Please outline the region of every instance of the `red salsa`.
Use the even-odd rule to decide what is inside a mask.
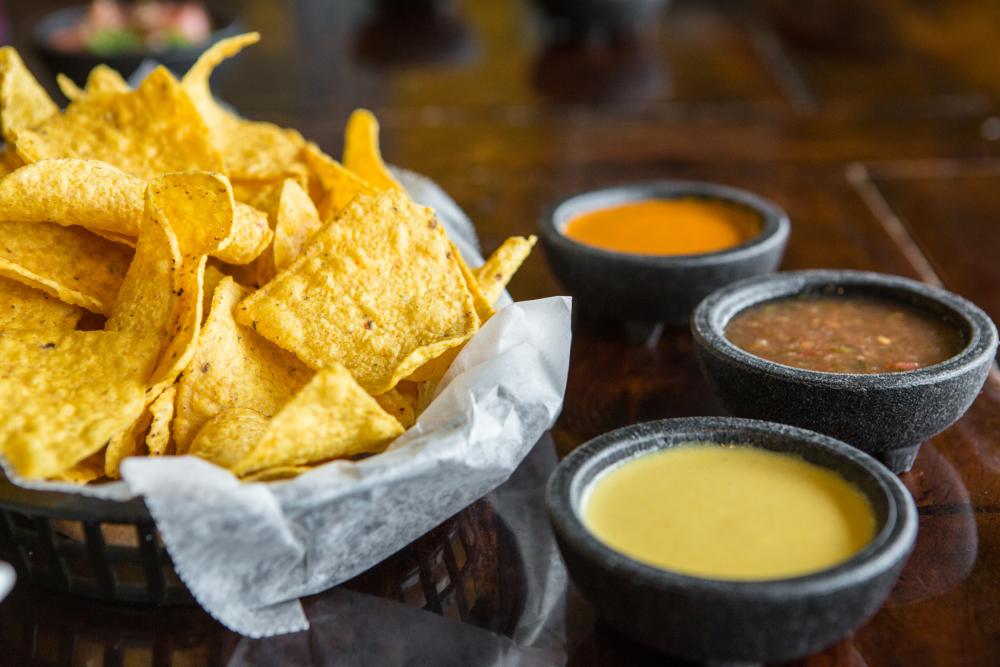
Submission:
[[[966,345],[962,330],[928,312],[888,299],[852,296],[821,296],[817,295],[779,299],[754,306],[736,315],[726,326],[726,336],[733,344],[759,357],[785,365],[810,370],[840,373],[865,374],[909,371],[939,363],[956,355]]]

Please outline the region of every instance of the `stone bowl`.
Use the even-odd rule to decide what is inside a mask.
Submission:
[[[917,531],[917,513],[912,499],[900,481],[873,458],[839,441],[817,433],[780,424],[732,418],[704,417],[664,420],[634,425],[599,436],[572,452],[554,471],[547,490],[547,503],[556,538],[572,580],[603,621],[631,639],[684,659],[712,662],[758,663],[792,660],[830,646],[862,624],[883,604],[913,547]],[[852,558],[832,568],[799,577],[762,581],[723,581],[684,575],[638,562],[606,546],[587,529],[580,518],[580,505],[589,485],[601,472],[635,457],[694,441],[740,444],[798,456],[814,464],[831,469],[859,488],[869,498],[876,516],[876,533],[872,542]]]
[[[158,50],[140,49],[106,56],[102,56],[85,51],[66,51],[55,47],[50,40],[53,34],[80,21],[88,9],[85,3],[56,10],[42,17],[34,27],[34,45],[41,58],[53,75],[60,73],[65,74],[80,86],[84,85],[91,70],[99,64],[106,64],[126,78],[132,75],[145,60],[164,65],[178,76],[182,76],[204,51],[219,40],[237,35],[245,29],[243,23],[228,11],[215,7],[216,3],[208,3],[214,29],[206,41],[195,46]]]
[[[950,426],[965,413],[984,385],[997,350],[997,329],[988,316],[974,304],[945,290],[896,276],[854,271],[813,270],[748,279],[721,289],[704,300],[692,315],[691,326],[701,367],[711,389],[733,415],[786,423],[818,431],[847,442],[879,459],[895,472],[910,470],[921,443]],[[732,316],[758,303],[801,294],[842,294],[891,298],[943,317],[964,332],[968,344],[960,353],[941,363],[910,371],[874,374],[831,373],[799,369],[762,359],[732,344],[723,333]]]
[[[773,203],[746,191],[711,183],[688,181],[655,181],[594,190],[570,197],[558,203],[540,219],[539,230],[543,248],[555,275],[574,296],[575,306],[593,316],[633,321],[662,322],[675,325],[686,324],[695,306],[715,289],[744,278],[774,271],[780,263],[786,246],[790,227],[787,215]],[[758,235],[740,246],[717,252],[692,255],[639,255],[606,250],[581,243],[566,236],[564,232],[569,221],[578,215],[597,209],[648,199],[675,199],[689,197],[720,200],[749,208],[760,215],[763,227]]]

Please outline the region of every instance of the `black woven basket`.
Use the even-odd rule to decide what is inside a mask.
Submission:
[[[23,585],[106,601],[160,607],[194,602],[192,596],[174,572],[173,564],[142,499],[124,502],[87,498],[80,495],[22,489],[0,476],[0,557],[12,563]],[[511,629],[520,612],[523,578],[519,554],[509,530],[493,512],[490,503],[481,500],[452,517],[367,572],[344,584],[348,588],[401,602],[502,633]]]
[[[190,602],[190,594],[178,578],[144,502],[140,499],[123,502],[103,500],[56,492],[28,490],[16,486],[4,478],[0,478],[0,556],[14,566],[20,581],[39,587],[98,599],[160,606]]]

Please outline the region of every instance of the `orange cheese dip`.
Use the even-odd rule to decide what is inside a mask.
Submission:
[[[565,235],[582,243],[607,250],[633,254],[652,255],[686,255],[710,253],[728,249],[742,244],[760,233],[762,226],[760,215],[748,208],[718,200],[689,197],[677,199],[654,199],[632,202],[588,212],[571,219],[565,229]]]

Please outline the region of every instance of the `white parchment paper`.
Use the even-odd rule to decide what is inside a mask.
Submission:
[[[528,302],[508,303],[468,343],[441,383],[436,397],[414,426],[394,442],[385,453],[357,462],[335,461],[287,482],[243,484],[224,470],[195,457],[131,458],[122,463],[122,482],[86,487],[21,480],[7,470],[14,483],[115,499],[143,495],[181,578],[204,609],[229,628],[249,637],[264,637],[306,629],[309,624],[297,598],[327,589],[365,571],[503,482],[559,414],[565,389],[570,350],[570,301],[558,297]],[[460,209],[433,182],[397,169],[397,175],[415,199],[434,208],[467,261],[475,267],[482,262],[474,229]]]

